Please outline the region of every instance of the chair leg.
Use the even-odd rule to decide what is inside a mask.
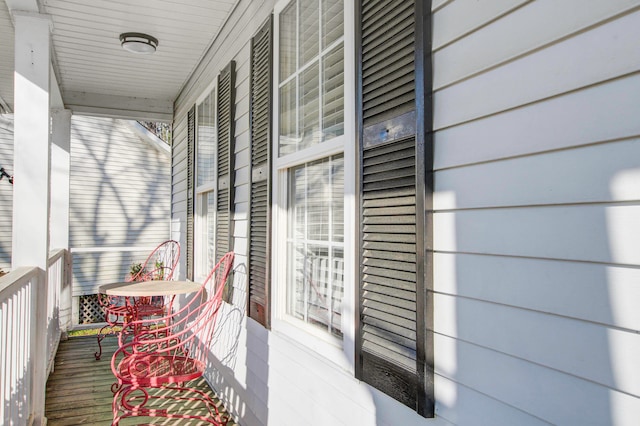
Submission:
[[[117,426],[122,419],[129,417],[159,417],[177,419],[187,419],[196,420],[217,426],[226,426],[230,420],[229,416],[220,414],[215,401],[206,393],[196,389],[174,385],[163,386],[152,390],[152,395],[143,387],[135,387],[131,385],[125,385],[116,389],[112,405],[113,419],[112,426]],[[188,406],[193,406],[194,403],[200,404],[207,409],[209,415],[201,415],[173,412],[161,407],[165,406],[171,408]]]
[[[97,341],[99,349],[94,354],[96,360],[100,360],[101,358],[102,352],[102,348],[101,343],[108,334],[113,334],[113,326],[109,324],[107,324],[100,329],[97,335]],[[106,328],[111,328],[111,331],[109,333],[105,333]]]
[[[165,417],[167,410],[161,410],[145,407],[150,398],[148,391],[142,387],[137,387],[130,385],[125,385],[116,390],[113,401],[112,406],[113,419],[112,426],[117,426],[123,418],[136,416],[151,417]],[[113,391],[114,386],[111,387]]]

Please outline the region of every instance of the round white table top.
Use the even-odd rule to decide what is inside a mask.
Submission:
[[[169,281],[155,280],[153,281],[129,282],[124,282],[112,283],[99,286],[99,292],[103,294],[118,296],[134,296],[138,297],[151,296],[166,296],[196,292],[201,288],[202,284],[190,281]]]

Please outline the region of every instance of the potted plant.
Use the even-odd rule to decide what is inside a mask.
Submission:
[[[165,268],[164,263],[162,260],[158,259],[155,263],[154,276],[151,278],[154,280],[164,280],[165,272]]]
[[[133,263],[130,268],[130,272],[131,281],[138,281],[143,280],[144,276],[148,273],[147,272],[143,267],[141,263]]]

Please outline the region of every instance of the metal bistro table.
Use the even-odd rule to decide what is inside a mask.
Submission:
[[[127,282],[120,282],[107,284],[99,286],[100,293],[112,296],[135,297],[171,296],[196,292],[201,288],[202,284],[190,281],[153,281]]]
[[[184,294],[195,293],[201,289],[202,284],[197,282],[186,281],[149,280],[151,281],[120,282],[105,284],[98,287],[98,291],[102,294],[110,296],[117,296],[124,297],[126,302],[126,308],[129,312],[129,319],[138,319],[136,309],[129,301],[139,297],[169,296],[173,297],[177,295]],[[107,336],[101,331],[97,337],[99,350],[95,354],[96,360],[100,359],[102,352],[101,341]]]

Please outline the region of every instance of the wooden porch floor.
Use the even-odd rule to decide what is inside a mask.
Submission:
[[[117,338],[109,336],[103,342],[103,355],[100,361],[95,361],[94,352],[98,349],[95,335],[86,337],[73,337],[60,343],[56,357],[54,370],[48,380],[46,390],[45,415],[50,426],[74,425],[110,425],[112,420],[111,405],[113,398],[110,388],[115,379],[110,367],[111,356],[117,347]],[[188,425],[208,424],[198,421],[140,417],[122,419],[121,425],[143,424]],[[213,391],[209,387],[205,380],[201,379],[195,383],[199,389],[213,395]],[[183,404],[179,412],[195,414],[195,409]],[[235,422],[229,421],[228,426],[237,426]]]

